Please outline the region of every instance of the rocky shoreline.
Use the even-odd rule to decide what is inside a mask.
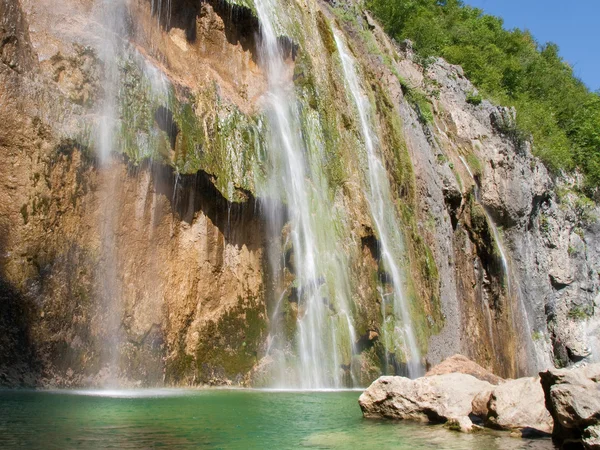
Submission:
[[[507,380],[501,379],[477,364],[460,355],[455,355],[434,368],[423,377],[414,380],[396,376],[379,377],[358,399],[365,418],[374,419],[410,420],[434,423],[443,423],[452,430],[470,432],[487,428],[508,431],[514,436],[529,438],[551,436],[560,449],[600,449],[600,363],[573,369],[553,369],[540,373],[540,376]]]

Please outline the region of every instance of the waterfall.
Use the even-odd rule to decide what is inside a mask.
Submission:
[[[107,371],[108,376],[105,382],[107,387],[117,385],[119,377],[119,346],[122,341],[121,332],[122,301],[120,297],[121,289],[118,273],[118,249],[116,231],[118,220],[119,205],[115,205],[114,198],[117,193],[117,187],[111,177],[110,165],[112,165],[111,156],[116,150],[119,125],[117,106],[119,86],[119,70],[116,56],[119,52],[120,39],[124,32],[123,13],[124,4],[120,1],[99,0],[96,5],[102,28],[98,53],[104,64],[104,75],[103,86],[104,96],[97,127],[98,153],[101,168],[104,172],[105,181],[100,206],[99,220],[101,243],[101,262],[99,270],[100,290],[98,301],[103,316],[105,338],[101,362]]]
[[[387,296],[381,286],[381,295],[383,322],[382,327],[387,356],[396,346],[401,346],[406,361],[409,376],[415,378],[424,374],[416,338],[413,330],[409,306],[403,290],[403,274],[398,258],[405,253],[401,228],[396,217],[395,203],[392,196],[387,172],[378,154],[379,147],[377,134],[374,128],[372,107],[367,97],[361,90],[354,59],[350,54],[339,32],[334,29],[334,36],[341,59],[347,87],[354,103],[360,120],[362,136],[367,155],[367,180],[366,196],[375,228],[379,241],[381,256],[385,269],[389,274],[394,291]],[[385,306],[390,296],[394,313],[389,314]]]
[[[301,115],[283,50],[279,40],[273,15],[280,7],[272,0],[256,0],[255,4],[261,28],[260,43],[260,60],[268,78],[268,90],[265,99],[270,132],[269,155],[272,165],[267,190],[268,198],[281,198],[286,206],[290,228],[288,239],[293,255],[294,286],[285,287],[271,317],[271,334],[269,338],[269,352],[274,355],[277,349],[280,368],[276,386],[312,389],[341,387],[345,384],[341,366],[351,366],[356,338],[350,308],[350,292],[345,258],[338,245],[339,241],[327,196],[327,183],[319,163],[311,160],[311,148],[303,134]],[[290,349],[286,345],[278,315],[284,306],[286,291],[289,296],[293,290],[297,302],[296,335]],[[285,219],[280,210],[271,209],[268,215],[274,240]],[[282,271],[277,263],[286,259],[281,253],[272,258],[276,278],[281,278]],[[279,338],[278,346],[272,342]]]
[[[163,138],[159,129],[148,131],[136,130],[133,124],[139,119],[138,114],[125,109],[124,102],[131,88],[124,80],[125,66],[129,63],[140,76],[138,89],[143,90],[150,104],[169,107],[169,84],[164,74],[128,43],[126,19],[128,13],[126,1],[120,0],[97,0],[94,11],[102,28],[98,43],[98,54],[103,63],[103,98],[95,133],[98,144],[98,157],[104,181],[101,190],[99,214],[99,229],[101,240],[100,254],[101,262],[99,270],[100,290],[97,301],[103,316],[104,333],[104,344],[101,362],[108,374],[106,386],[119,385],[122,344],[126,341],[122,327],[122,316],[125,302],[119,269],[120,258],[117,231],[121,206],[116,200],[119,194],[119,173],[114,168],[112,154],[127,154],[126,148],[129,144],[137,149],[135,157],[139,159],[156,156],[159,140]],[[145,203],[145,196],[140,202],[140,211]]]
[[[509,299],[515,299],[520,313],[520,321],[524,329],[522,333],[525,340],[525,350],[529,360],[535,360],[535,372],[553,367],[545,349],[537,349],[538,345],[533,340],[533,331],[530,324],[529,316],[520,291],[519,287],[515,286],[514,279],[498,228],[495,222],[489,213],[486,207],[482,205],[483,212],[489,225],[500,256],[502,268],[502,274],[506,282],[506,286]],[[473,180],[474,184],[474,193],[476,201],[480,202],[479,188],[477,181],[468,164],[463,156],[459,156],[462,163]],[[517,329],[515,322],[515,314],[511,312],[511,319],[513,322],[513,328]],[[518,359],[517,357],[517,372],[519,372]]]
[[[118,124],[117,120],[116,103],[119,85],[118,81],[119,73],[116,55],[119,48],[119,40],[124,31],[123,16],[122,10],[124,6],[121,1],[99,0],[96,5],[102,26],[103,34],[100,38],[99,56],[104,63],[104,74],[103,87],[104,95],[98,130],[99,152],[100,161],[104,166],[108,163],[115,146],[115,137]]]

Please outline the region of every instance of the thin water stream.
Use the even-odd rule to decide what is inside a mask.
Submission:
[[[334,36],[341,59],[348,91],[355,105],[361,125],[361,133],[366,151],[367,167],[367,180],[366,196],[379,242],[381,255],[385,268],[389,274],[393,290],[389,295],[384,293],[383,286],[380,290],[382,306],[384,341],[386,345],[386,354],[393,353],[396,346],[400,345],[407,364],[408,374],[412,379],[423,375],[423,367],[418,346],[413,329],[408,301],[403,291],[404,279],[399,259],[405,253],[400,225],[396,217],[395,203],[392,196],[387,172],[378,153],[379,151],[377,133],[374,128],[372,107],[370,101],[362,91],[357,73],[356,64],[348,49],[340,32],[334,29]],[[385,306],[390,297],[394,312],[389,315]]]
[[[124,4],[120,1],[98,0],[95,6],[103,32],[100,41],[99,55],[105,63],[103,84],[104,98],[96,131],[97,135],[100,165],[105,177],[99,217],[99,228],[101,240],[101,262],[98,275],[101,281],[101,290],[99,298],[100,308],[104,316],[105,332],[106,336],[101,363],[109,372],[107,383],[111,385],[117,385],[119,360],[119,345],[122,339],[120,326],[122,306],[120,295],[121,291],[118,274],[118,250],[116,232],[119,210],[119,205],[114,202],[117,186],[111,177],[112,153],[116,151],[116,138],[120,124],[118,119],[117,102],[119,91],[119,70],[116,55],[119,54],[121,37],[124,33],[123,14]]]
[[[505,279],[508,297],[511,300],[515,300],[519,309],[520,317],[519,324],[524,328],[519,336],[525,340],[525,350],[527,359],[535,362],[535,367],[529,368],[523,367],[519,367],[519,358],[516,359],[517,369],[517,373],[536,372],[553,367],[544,349],[538,348],[532,338],[533,334],[529,319],[528,313],[523,301],[519,286],[515,285],[514,278],[511,269],[497,225],[489,213],[486,207],[482,205],[482,208],[493,235],[499,254],[501,260],[503,275]],[[476,201],[480,203],[479,187],[476,179],[470,167],[463,156],[458,156],[472,179],[474,183],[474,193]],[[519,328],[516,321],[519,317],[514,312],[510,312],[510,316],[513,323],[513,329],[518,332]]]
[[[115,199],[119,198],[119,168],[113,160],[113,155],[125,153],[127,144],[123,139],[126,135],[135,141],[139,159],[154,157],[162,135],[158,128],[148,135],[132,128],[139,118],[124,110],[125,98],[130,94],[125,67],[130,64],[130,70],[140,74],[139,84],[136,88],[142,90],[151,103],[168,107],[169,85],[165,75],[128,42],[127,7],[125,0],[96,0],[94,13],[102,27],[98,37],[98,54],[103,62],[103,98],[95,131],[101,172],[104,178],[101,187],[99,225],[101,262],[98,275],[102,283],[98,301],[103,317],[104,346],[100,364],[108,371],[107,386],[117,386],[119,382],[121,346],[125,340],[121,321],[125,302],[119,269],[121,259],[117,229],[120,220],[121,206]],[[138,209],[141,215],[149,189],[145,188]],[[162,2],[158,0],[157,8],[162,9]]]

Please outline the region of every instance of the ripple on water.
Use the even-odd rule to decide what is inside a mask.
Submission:
[[[179,397],[191,394],[196,391],[191,390],[175,389],[134,389],[130,390],[110,389],[87,389],[83,390],[51,390],[47,392],[62,395],[70,395],[94,397],[119,398],[125,398],[129,399],[140,398]]]

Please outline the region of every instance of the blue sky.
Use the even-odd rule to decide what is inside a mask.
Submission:
[[[540,44],[551,41],[559,45],[561,56],[574,68],[575,74],[592,90],[600,89],[600,0],[468,0],[463,0],[466,4],[483,9],[487,13],[504,18],[505,29],[517,28],[528,29]]]

